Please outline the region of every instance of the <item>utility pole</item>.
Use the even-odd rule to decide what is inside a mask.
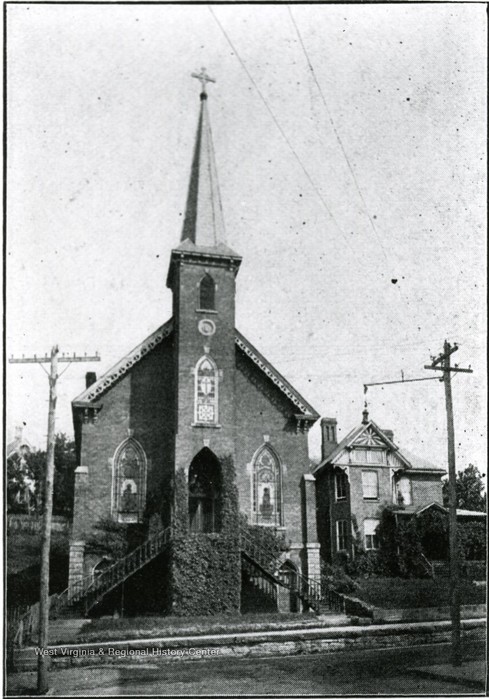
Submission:
[[[49,617],[49,590],[50,568],[50,553],[53,493],[56,407],[57,398],[58,362],[72,362],[100,361],[98,354],[92,357],[58,356],[59,352],[58,346],[53,346],[50,357],[39,358],[35,355],[31,358],[10,358],[9,363],[39,363],[48,376],[49,384],[49,401],[47,447],[47,460],[44,484],[44,498],[42,532],[41,567],[40,586],[39,617],[39,632],[38,643],[39,647],[38,664],[37,688],[39,694],[46,694],[48,690],[48,679],[47,675],[49,658],[42,653],[48,647]],[[50,361],[50,372],[46,372],[42,364]]]
[[[452,638],[452,665],[457,666],[462,665],[461,650],[460,617],[460,587],[459,583],[460,577],[457,525],[456,466],[453,405],[452,399],[451,380],[451,372],[473,373],[471,368],[459,368],[457,364],[452,368],[450,357],[459,348],[455,343],[452,347],[445,339],[443,353],[436,358],[432,356],[432,364],[424,367],[426,369],[442,371],[445,388],[445,395],[447,418],[448,455],[449,513],[449,540],[450,562],[450,586],[451,608]]]

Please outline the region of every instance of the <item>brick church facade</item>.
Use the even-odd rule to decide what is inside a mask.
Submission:
[[[74,513],[70,551],[69,585],[72,589],[112,563],[89,544],[98,523],[109,518],[115,523],[144,527],[148,533],[171,527],[175,539],[149,587],[161,586],[162,610],[181,613],[203,604],[203,596],[216,600],[216,609],[239,610],[242,566],[237,535],[241,522],[283,533],[288,548],[280,555],[294,575],[302,575],[318,583],[320,578],[314,477],[309,473],[308,431],[320,415],[235,327],[235,292],[241,258],[226,242],[205,89],[202,94],[181,242],[171,253],[167,284],[173,295],[173,316],[99,379],[87,374],[87,389],[72,402],[78,461],[75,477]],[[199,546],[211,552],[197,573],[199,592],[186,591],[186,608],[182,608],[180,582],[185,575],[184,550],[192,550],[198,558]],[[219,570],[226,570],[236,590],[225,596],[219,582]],[[139,575],[144,590],[144,568]],[[234,497],[237,507],[228,506]]]

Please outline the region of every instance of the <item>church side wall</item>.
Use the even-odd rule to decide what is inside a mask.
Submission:
[[[293,408],[278,388],[271,384],[263,375],[260,369],[237,350],[236,357],[236,469],[240,509],[251,522],[252,508],[252,463],[255,452],[264,444],[265,436],[268,436],[269,443],[277,453],[282,465],[282,487],[284,524],[286,529],[286,538],[296,545],[303,545],[301,506],[301,477],[309,471],[308,444],[307,433],[296,432]]]

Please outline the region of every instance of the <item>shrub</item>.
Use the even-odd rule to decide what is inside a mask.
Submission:
[[[145,538],[145,530],[142,525],[134,524],[127,524],[116,522],[110,517],[101,517],[94,526],[93,532],[87,542],[87,550],[98,553],[110,555],[114,560],[123,557],[142,543]]]
[[[355,557],[345,565],[345,572],[349,575],[354,577],[359,576],[366,577],[379,576],[383,576],[389,573],[388,567],[386,565],[384,556],[382,555],[380,551],[358,551]]]
[[[347,574],[342,566],[328,564],[321,560],[321,584],[323,589],[328,589],[343,593],[352,593],[358,589],[358,584]]]

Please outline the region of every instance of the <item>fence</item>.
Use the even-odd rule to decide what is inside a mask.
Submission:
[[[41,532],[42,522],[42,516],[38,515],[20,514],[7,514],[7,533],[18,531],[36,534]],[[66,533],[69,533],[70,521],[67,517],[56,515],[52,517],[52,522],[51,531]]]

